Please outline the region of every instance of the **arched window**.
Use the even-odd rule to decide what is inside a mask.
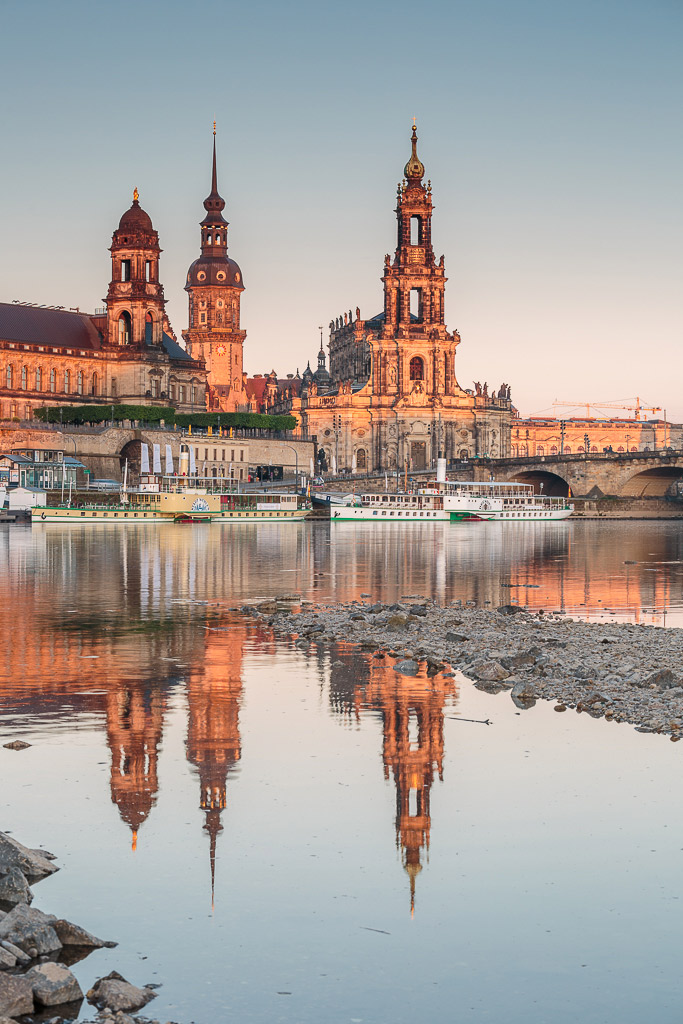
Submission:
[[[584,453],[585,450],[583,445],[579,445],[578,450],[579,453]]]
[[[220,234],[217,234],[215,240],[216,244],[220,244],[221,242],[221,238]]]
[[[35,388],[37,392],[42,390],[42,367],[37,367],[35,373]]]
[[[21,371],[21,390],[27,390],[28,378],[28,370],[26,366],[22,366]]]
[[[424,363],[421,357],[415,355],[410,362],[410,380],[424,380]]]
[[[56,390],[56,371],[53,367],[50,371],[49,384],[49,390],[54,393]]]
[[[70,372],[68,369],[64,371],[64,393],[67,394],[70,392]]]
[[[550,450],[551,454],[557,454],[557,452],[558,450],[556,445],[552,445]]]
[[[92,378],[92,388],[91,392],[93,396],[97,395],[99,391],[99,380],[98,375],[95,371]]]
[[[152,316],[150,312],[147,312],[145,318],[145,344],[152,344],[153,338],[153,331],[154,325]]]
[[[624,448],[623,446],[619,446],[617,450],[619,452],[624,452]]]
[[[410,217],[410,245],[422,245],[422,219],[418,216],[415,215]]]
[[[123,311],[120,315],[118,321],[118,343],[121,345],[126,345],[131,343],[131,316],[127,311]]]
[[[595,453],[597,453],[598,450],[596,446],[592,446],[590,449],[590,452]]]
[[[564,453],[567,454],[571,454],[571,446],[564,445]]]
[[[544,455],[544,446],[538,444],[537,449],[537,454],[540,455]]]
[[[467,448],[462,448],[459,453],[460,459],[465,462],[468,458],[469,453]],[[514,450],[512,454],[515,454]]]
[[[6,385],[7,389],[13,389],[13,369],[12,365],[8,365],[6,372]]]
[[[356,454],[356,465],[358,470],[365,470],[367,467],[367,454],[365,448],[359,448]]]
[[[83,395],[83,380],[84,376],[82,370],[79,370],[77,374],[77,390],[78,394]]]

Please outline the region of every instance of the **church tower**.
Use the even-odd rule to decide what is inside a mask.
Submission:
[[[218,192],[217,183],[215,125],[214,121],[213,155],[211,191],[204,203],[206,215],[201,223],[201,256],[193,262],[188,271],[185,289],[189,298],[189,327],[183,334],[189,356],[205,361],[208,372],[208,408],[236,411],[248,403],[243,381],[243,349],[246,333],[240,326],[240,301],[244,286],[241,271],[237,263],[227,256],[228,223],[223,216],[225,202]]]
[[[163,288],[159,281],[159,260],[161,252],[158,235],[148,214],[139,206],[137,187],[133,194],[133,203],[120,219],[118,230],[114,232],[110,249],[112,261],[112,275],[105,302],[107,307],[107,339],[110,344],[124,346],[162,345],[165,302]]]
[[[397,244],[393,261],[386,255],[383,279],[384,293],[384,313],[382,327],[375,350],[375,393],[406,395],[442,396],[460,391],[455,376],[455,350],[460,340],[457,334],[449,334],[445,326],[444,296],[446,280],[443,255],[437,263],[433,250],[431,234],[433,206],[431,182],[423,183],[425,169],[417,153],[417,131],[414,124],[411,137],[412,153],[404,169],[404,178],[397,188]]]

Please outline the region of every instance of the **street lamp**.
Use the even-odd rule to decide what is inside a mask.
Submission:
[[[288,448],[294,452],[295,456],[295,490],[299,491],[298,490],[298,453],[297,449],[293,446],[280,442],[283,446]]]
[[[590,451],[590,439],[587,433],[584,436],[584,445],[585,457],[587,458]]]

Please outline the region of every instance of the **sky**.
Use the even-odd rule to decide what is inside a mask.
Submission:
[[[343,3],[206,0],[196,5],[166,0],[108,3],[97,0],[0,0],[3,54],[0,64],[0,298],[93,310],[103,305],[111,270],[108,246],[135,187],[161,238],[161,273],[171,321],[178,338],[187,325],[186,271],[199,252],[199,223],[209,186],[213,119],[217,121],[219,189],[226,201],[230,254],[243,268],[244,367],[251,375],[276,369],[280,377],[315,362],[321,326],[358,305],[364,318],[381,311],[383,258],[395,248],[395,190],[410,152],[412,117],[417,117],[420,156],[433,185],[435,252],[446,256],[446,324],[461,334],[456,369],[460,385],[510,383],[513,401],[523,415],[580,415],[579,401],[660,407],[672,421],[683,421],[682,211],[683,4],[678,0],[353,0]]]

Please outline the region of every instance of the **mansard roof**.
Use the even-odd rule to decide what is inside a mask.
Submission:
[[[47,345],[52,347],[87,350],[99,350],[102,346],[100,335],[88,314],[42,307],[9,303],[0,303],[0,340],[35,345]]]

